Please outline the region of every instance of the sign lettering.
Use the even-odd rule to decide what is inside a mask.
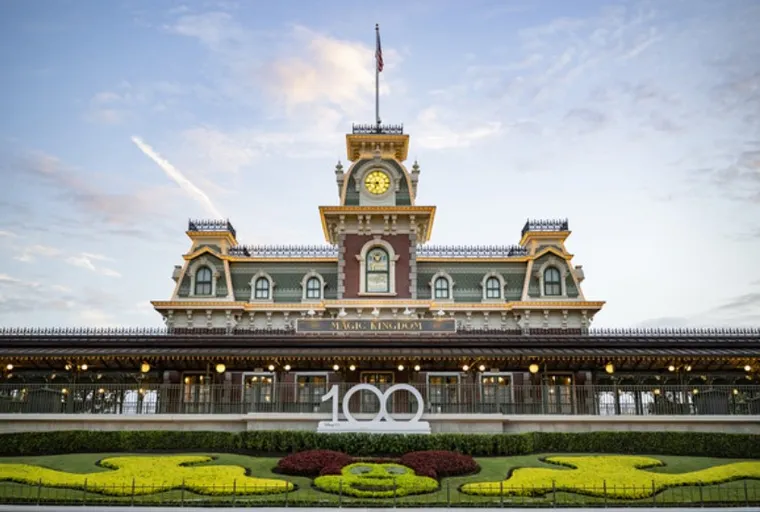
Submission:
[[[301,333],[340,332],[351,332],[355,333],[368,332],[427,332],[434,333],[439,332],[443,333],[447,332],[451,333],[456,332],[456,321],[452,319],[441,319],[397,320],[393,319],[385,320],[343,320],[321,319],[298,319],[296,323],[296,330]]]

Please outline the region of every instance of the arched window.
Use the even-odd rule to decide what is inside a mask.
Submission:
[[[212,291],[212,272],[210,268],[206,266],[203,266],[198,269],[195,275],[195,286],[194,295],[211,295]]]
[[[306,299],[321,299],[321,282],[319,278],[315,277],[310,277],[306,283]]]
[[[450,298],[449,281],[444,277],[439,277],[435,280],[434,287],[434,299],[446,299]]]
[[[260,277],[255,281],[254,294],[254,299],[270,299],[270,284],[268,279],[264,277]]]
[[[486,282],[486,299],[497,299],[501,298],[501,288],[499,279],[495,277],[489,277]]]
[[[388,254],[384,249],[376,247],[372,249],[367,253],[366,262],[366,291],[369,293],[386,293],[390,292],[390,282],[389,261]]]
[[[544,296],[557,296],[561,295],[561,279],[559,270],[554,267],[549,267],[544,272]]]

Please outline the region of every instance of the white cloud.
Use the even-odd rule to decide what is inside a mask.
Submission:
[[[130,183],[122,176],[110,175],[107,184],[101,178],[103,174],[87,173],[65,164],[57,157],[40,152],[29,152],[22,155],[18,162],[11,162],[19,176],[36,178],[51,189],[60,201],[76,207],[77,213],[96,214],[87,218],[87,223],[93,227],[99,222],[112,225],[128,225],[128,229],[134,229],[138,221],[148,217],[152,222],[170,212],[171,204],[175,196],[173,187],[163,186],[146,187],[138,181]],[[60,221],[65,218],[64,214],[45,219],[48,223]],[[113,192],[104,188],[109,185],[119,191]]]
[[[374,48],[366,44],[330,37],[299,26],[294,29],[293,37],[304,50],[304,54],[280,58],[270,63],[271,74],[268,79],[271,93],[282,99],[289,109],[305,104],[328,103],[349,112],[355,111],[360,104],[366,104],[374,90]],[[397,53],[384,48],[387,62],[398,62],[401,58]],[[381,93],[387,92],[387,86],[384,81]]]
[[[127,81],[123,81],[111,90],[102,91],[94,94],[90,100],[86,117],[89,121],[105,124],[120,124],[132,118],[136,117],[140,109],[157,112],[167,109],[166,103],[187,93],[189,89],[172,82],[163,81],[134,84]]]
[[[19,284],[23,284],[23,281],[19,279],[15,278],[12,277],[6,274],[0,274],[0,283],[11,284],[15,285]]]
[[[54,257],[59,255],[62,253],[61,249],[55,247],[40,245],[31,245],[33,246],[28,246],[22,249],[20,254],[14,256],[14,259],[24,262],[32,262],[38,257]]]
[[[77,316],[80,324],[93,327],[115,327],[119,326],[114,315],[111,314],[99,308],[89,308],[87,309],[83,309],[77,312]]]
[[[83,252],[82,255],[83,256],[90,259],[90,260],[107,261],[113,261],[113,259],[103,255],[94,253]]]
[[[245,30],[235,21],[231,15],[225,12],[207,12],[209,13],[183,15],[174,24],[164,27],[169,31],[181,35],[198,39],[204,44],[215,50],[222,50],[226,45],[244,42],[247,38]]]
[[[200,159],[210,172],[227,172],[236,173],[253,162],[261,153],[261,149],[256,147],[255,138],[229,134],[209,127],[197,127],[186,130],[182,133],[182,138],[188,146],[188,150],[192,151],[194,161]]]
[[[420,113],[415,124],[415,132],[421,134],[416,137],[417,144],[427,149],[446,149],[467,147],[478,141],[496,136],[502,131],[502,124],[498,121],[485,122],[475,126],[466,126],[456,129],[442,121],[440,117],[440,109],[436,107],[429,107]]]
[[[220,219],[224,217],[214,205],[208,195],[199,188],[186,177],[170,163],[153,150],[150,146],[142,141],[139,137],[133,136],[131,139],[136,146],[147,156],[157,164],[167,175],[171,179],[191,197],[197,201],[207,212],[215,218]]]
[[[361,42],[338,38],[298,25],[289,30],[262,32],[246,29],[228,12],[209,12],[182,16],[166,27],[169,32],[196,39],[209,50],[214,64],[221,68],[213,78],[218,84],[215,92],[230,96],[236,101],[243,104],[259,101],[258,105],[282,115],[282,106],[288,118],[304,122],[304,111],[311,119],[317,119],[310,107],[329,106],[343,113],[355,114],[357,110],[365,108],[374,91],[375,82],[374,43],[372,36]],[[402,55],[387,45],[383,49],[387,73],[402,62]],[[380,95],[387,95],[390,90],[388,80],[381,80]]]
[[[9,231],[1,230],[0,231],[0,238],[14,238],[18,236],[14,233]]]
[[[120,273],[112,269],[98,266],[92,260],[101,261],[107,259],[106,257],[99,255],[95,255],[86,253],[82,253],[74,256],[69,256],[65,261],[69,264],[78,267],[83,268],[102,275],[110,277],[121,277]]]

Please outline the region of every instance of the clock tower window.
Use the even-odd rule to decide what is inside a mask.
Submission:
[[[383,248],[374,248],[368,252],[366,259],[366,289],[367,293],[386,293],[390,292],[390,282],[389,259],[388,254]]]

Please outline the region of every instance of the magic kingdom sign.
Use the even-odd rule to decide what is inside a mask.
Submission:
[[[416,332],[427,333],[456,333],[456,320],[452,319],[395,319],[381,320],[377,319],[367,320],[314,319],[298,319],[296,323],[296,331],[300,333],[408,333]]]

